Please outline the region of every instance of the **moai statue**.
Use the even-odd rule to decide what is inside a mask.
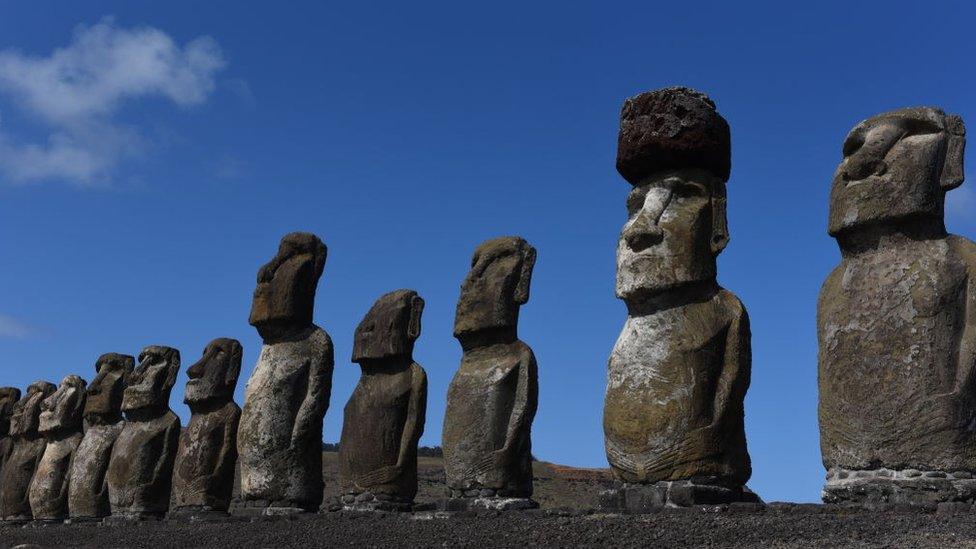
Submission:
[[[726,182],[730,173],[730,129],[707,95],[687,88],[674,87],[644,93],[628,99],[622,108],[616,168],[633,187],[627,201],[628,221],[624,224],[617,246],[616,296],[627,305],[628,317],[609,359],[604,414],[605,449],[618,486],[603,493],[601,504],[607,510],[641,513],[668,507],[759,500],[744,487],[752,472],[744,431],[744,398],[750,381],[751,359],[749,320],[740,300],[716,282],[716,258],[729,241],[726,219]]]
[[[95,364],[96,376],[88,387],[84,411],[85,429],[84,436],[75,454],[71,472],[68,499],[69,517],[72,522],[97,521],[111,514],[107,481],[107,473],[113,448],[125,425],[121,411],[124,392],[134,368],[135,359],[130,355],[107,353],[99,357]]]
[[[819,364],[819,416],[823,464],[828,472],[822,499],[829,503],[976,501],[976,369],[976,243],[946,232],[944,224],[944,193],[962,184],[965,135],[962,119],[934,108],[909,108],[877,115],[856,125],[843,144],[843,158],[832,180],[828,232],[840,244],[841,260],[822,286],[818,306]]]
[[[178,350],[163,346],[146,346],[139,355],[139,364],[130,376],[128,385],[124,391],[122,407],[126,420],[112,451],[107,477],[112,519],[117,521],[155,519],[165,516],[170,504],[173,469],[181,431],[180,420],[169,407],[170,394],[180,368],[180,354]]]
[[[334,360],[333,344],[327,333],[312,322],[312,317],[316,287],[325,265],[327,249],[320,239],[310,233],[291,233],[282,238],[277,255],[259,270],[249,323],[256,328],[264,342],[257,364],[246,387],[244,407],[238,436],[241,476],[241,493],[231,510],[236,514],[251,515],[284,514],[318,510],[323,498],[322,453],[322,426],[330,398]]]
[[[362,368],[362,376],[345,408],[343,429],[339,449],[339,474],[341,501],[346,510],[410,511],[417,491],[417,446],[424,429],[426,411],[427,377],[421,366],[412,360],[413,346],[421,331],[421,318],[424,302],[414,290],[399,290],[380,296],[356,329],[352,358]]]
[[[56,386],[46,381],[36,381],[28,387],[27,394],[14,405],[10,421],[9,435],[13,443],[13,449],[4,467],[2,482],[0,486],[0,515],[4,522],[16,523],[29,521],[33,518],[29,498],[29,488],[38,464],[46,447],[46,441],[39,433],[39,420],[41,412],[41,403],[56,390]]]
[[[42,401],[39,422],[39,432],[46,440],[46,447],[32,480],[29,491],[29,500],[34,520],[46,522],[63,522],[68,516],[68,494],[73,460],[77,449],[83,437],[83,414],[86,398],[86,381],[79,376],[69,375],[63,379],[56,392]]]
[[[538,505],[531,499],[533,485],[530,430],[538,405],[538,377],[536,360],[530,347],[517,338],[519,307],[528,301],[531,278],[537,251],[520,237],[503,237],[484,242],[475,250],[470,271],[463,283],[456,311],[454,334],[463,349],[461,364],[449,387],[442,439],[446,476],[451,498],[441,503],[448,510],[484,508],[502,510],[533,508]]]
[[[186,386],[184,402],[190,407],[192,414],[189,424],[180,441],[173,481],[174,507],[171,515],[196,516],[210,514],[225,515],[230,505],[237,457],[237,433],[241,410],[233,400],[241,367],[243,348],[236,339],[218,338],[208,344],[201,359],[187,370],[190,379]]]
[[[21,390],[11,387],[0,387],[0,481],[3,478],[2,473],[6,460],[8,459],[13,449],[13,439],[9,433],[10,422],[14,406],[21,397]]]

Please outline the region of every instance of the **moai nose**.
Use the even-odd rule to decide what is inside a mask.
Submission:
[[[672,190],[664,188],[655,188],[648,191],[642,207],[633,220],[629,223],[624,232],[624,237],[631,250],[638,252],[657,244],[663,240],[663,231],[658,224],[660,219],[671,200]]]

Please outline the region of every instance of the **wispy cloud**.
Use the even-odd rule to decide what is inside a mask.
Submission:
[[[26,324],[10,316],[0,314],[0,338],[17,339],[25,339],[35,334],[35,330]]]
[[[63,179],[76,184],[89,186],[106,182],[121,161],[146,150],[149,144],[137,129],[118,120],[119,109],[128,100],[159,96],[183,107],[203,103],[215,88],[215,76],[226,64],[218,43],[209,37],[196,38],[181,46],[161,30],[149,27],[127,29],[118,27],[110,17],[92,26],[78,26],[69,46],[55,50],[48,56],[38,57],[11,50],[0,51],[0,91],[10,97],[50,133],[41,143],[24,143],[0,130],[0,171],[16,182],[29,182],[47,179]]]

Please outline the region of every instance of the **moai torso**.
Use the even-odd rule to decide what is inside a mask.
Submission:
[[[70,476],[68,502],[69,515],[72,520],[99,519],[111,514],[106,477],[113,448],[124,427],[121,408],[128,377],[134,369],[134,357],[115,353],[108,353],[101,356],[96,363],[96,377],[88,387],[84,415],[87,425],[84,436],[75,453]]]
[[[316,236],[305,233],[292,233],[283,238],[278,254],[259,271],[250,321],[258,330],[264,341],[257,364],[245,390],[245,403],[238,433],[238,445],[241,467],[241,500],[259,503],[263,506],[316,511],[322,500],[322,427],[330,396],[334,354],[331,340],[326,332],[311,322],[315,290],[325,264],[326,248]]]
[[[616,295],[627,304],[628,318],[609,359],[604,415],[605,447],[614,476],[625,483],[648,484],[673,481],[722,487],[722,502],[740,499],[741,489],[752,473],[745,440],[743,401],[750,379],[751,356],[748,317],[739,299],[716,283],[715,259],[728,242],[725,209],[725,186],[730,170],[730,142],[728,125],[705,95],[686,88],[668,88],[639,95],[626,101],[621,117],[616,169],[634,186],[627,203],[629,217],[618,241]],[[672,503],[670,491],[666,492],[669,504],[686,505],[700,503],[694,496]]]
[[[180,440],[173,480],[174,504],[177,510],[191,508],[207,511],[226,512],[229,506],[232,493],[237,455],[237,433],[241,410],[232,400],[241,366],[242,348],[237,340],[221,338],[210,343],[204,352],[203,358],[188,369],[189,382],[187,386],[185,402],[190,406],[192,413],[191,420]]]
[[[528,301],[530,281],[536,255],[535,250],[519,237],[504,237],[485,242],[475,251],[472,267],[462,287],[455,320],[455,334],[464,350],[461,364],[449,387],[442,439],[447,483],[454,497],[496,497],[528,498],[532,495],[531,427],[538,405],[538,376],[536,360],[530,348],[516,337],[519,306]]]
[[[28,387],[27,394],[14,405],[10,428],[10,435],[13,442],[13,450],[4,467],[2,483],[0,487],[0,516],[5,520],[32,520],[32,515],[29,498],[29,488],[38,464],[46,448],[46,441],[38,432],[41,403],[57,389],[53,384],[46,382],[35,382]]]
[[[961,183],[962,122],[934,109],[906,109],[880,115],[859,124],[845,142],[845,158],[836,173],[831,198],[830,233],[840,241],[843,259],[822,287],[818,309],[821,450],[826,468],[976,472],[976,389],[972,370],[976,358],[976,302],[972,280],[976,270],[976,245],[967,239],[946,234],[942,221],[943,192]]]
[[[125,391],[122,408],[126,415],[126,422],[114,445],[107,476],[112,516],[130,519],[163,516],[170,505],[173,468],[180,437],[181,425],[179,418],[168,408],[169,397],[180,366],[179,352],[173,348],[151,345],[143,350],[139,358],[140,363],[131,376],[130,382]]]
[[[9,432],[10,422],[14,406],[21,397],[21,393],[19,389],[11,387],[0,387],[0,481],[2,481],[4,465],[12,453],[14,442]]]
[[[86,381],[77,376],[72,375],[65,378],[55,393],[43,401],[39,430],[46,440],[46,448],[35,473],[30,487],[29,498],[34,520],[51,521],[61,521],[68,517],[68,492],[73,458],[82,439],[82,416],[85,404]]]
[[[413,345],[419,334],[423,301],[414,291],[401,290],[381,296],[357,328],[352,360],[360,363],[363,373],[344,410],[343,430],[339,450],[340,491],[345,505],[365,509],[397,508],[396,503],[406,510],[417,492],[417,445],[423,432],[426,412],[427,378],[423,368],[412,360]],[[388,496],[392,501],[362,500],[366,493],[381,497]]]

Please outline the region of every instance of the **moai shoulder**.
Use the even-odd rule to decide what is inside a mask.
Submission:
[[[622,229],[617,248],[616,296],[626,303],[629,316],[610,357],[604,413],[605,442],[608,460],[620,486],[608,492],[604,505],[607,509],[634,512],[653,511],[663,506],[755,500],[743,487],[752,473],[743,426],[743,400],[750,381],[751,353],[748,316],[740,300],[716,282],[716,257],[729,243],[726,214],[726,183],[730,173],[731,143],[729,126],[706,95],[687,88],[674,87],[644,93],[627,100],[622,108],[616,169],[633,186],[627,200],[628,219]]]
[[[170,396],[180,367],[180,352],[174,348],[154,345],[145,347],[139,355],[139,364],[131,375],[123,396],[122,410],[125,414],[126,422],[113,448],[107,478],[112,516],[113,520],[139,520],[165,516],[170,504],[173,469],[181,431],[180,420],[169,407]]]
[[[413,360],[414,343],[420,334],[424,300],[413,290],[398,290],[382,296],[377,300],[356,329],[352,358],[362,368],[362,375],[344,410],[344,421],[339,450],[339,475],[341,504],[345,509],[388,511],[410,511],[417,488],[417,446],[424,429],[426,413],[427,377],[422,367]]]
[[[327,249],[319,238],[309,233],[291,233],[283,237],[277,255],[259,269],[249,322],[258,330],[264,342],[258,361],[246,388],[244,405],[237,441],[241,467],[241,498],[232,508],[233,513],[243,515],[313,511],[319,508],[323,495],[322,462],[321,448],[323,419],[329,404],[335,353],[329,335],[312,321],[316,289],[325,265]]]
[[[79,376],[69,375],[63,379],[57,391],[42,401],[39,422],[39,432],[46,441],[46,447],[30,486],[29,499],[35,521],[61,522],[68,517],[68,493],[72,461],[82,437],[83,423],[83,414],[86,398],[86,381]]]
[[[208,344],[201,359],[187,370],[189,380],[186,387],[184,402],[190,407],[192,414],[188,427],[181,438],[176,461],[173,485],[175,510],[170,514],[198,516],[208,514],[226,514],[230,504],[237,460],[237,433],[241,410],[233,400],[241,367],[243,348],[236,339],[218,338]]]
[[[970,427],[976,420],[976,394],[971,390],[976,360],[976,245],[967,239],[946,233],[944,222],[944,194],[962,184],[965,131],[961,118],[928,106],[881,113],[856,125],[847,136],[831,188],[828,233],[837,240],[842,258],[822,287],[818,305],[819,365],[819,413],[822,457],[828,475],[823,498],[828,502],[863,502],[976,501],[976,488],[969,479],[976,470],[976,440]]]
[[[498,509],[532,508],[537,505],[532,499],[531,426],[538,406],[538,377],[536,360],[529,346],[518,339],[517,329],[520,306],[528,301],[531,278],[537,251],[520,237],[503,237],[484,242],[475,251],[470,270],[462,286],[456,312],[454,332],[463,349],[462,362],[449,387],[442,440],[447,481],[452,497],[442,504],[449,509],[485,508]]]
[[[96,376],[88,386],[84,409],[85,433],[75,453],[69,482],[68,503],[69,516],[73,522],[98,520],[111,514],[106,477],[113,447],[124,426],[124,422],[121,409],[127,382],[134,369],[135,359],[129,355],[107,352],[98,358],[95,365]]]
[[[3,469],[3,477],[0,483],[0,517],[6,522],[24,522],[32,520],[32,514],[29,498],[29,488],[38,464],[46,447],[46,442],[39,432],[39,422],[41,411],[41,403],[57,389],[55,385],[45,381],[38,381],[31,384],[23,397],[14,404],[10,420],[9,435],[13,443],[13,449]]]

